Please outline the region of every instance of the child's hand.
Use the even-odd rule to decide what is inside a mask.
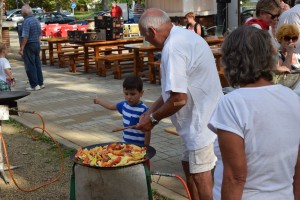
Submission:
[[[99,98],[97,95],[93,100],[94,102],[94,104],[99,104],[100,99]]]
[[[16,84],[15,80],[13,79],[11,83],[11,85],[13,88]]]

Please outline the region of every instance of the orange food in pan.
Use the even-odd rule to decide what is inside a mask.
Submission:
[[[81,162],[86,165],[102,167],[113,167],[124,166],[137,163],[144,162],[147,148],[145,147],[140,147],[136,145],[132,144],[125,144],[113,143],[109,145],[95,147],[91,149],[85,149],[79,148],[75,156],[75,159]]]

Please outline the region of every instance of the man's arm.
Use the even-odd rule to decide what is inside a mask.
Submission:
[[[143,131],[150,131],[154,126],[151,124],[150,115],[152,113],[154,119],[158,120],[159,121],[164,118],[168,117],[176,113],[177,112],[186,104],[187,100],[187,95],[184,93],[177,93],[171,92],[169,99],[164,103],[163,102],[162,97],[161,97],[155,102],[153,106],[151,106],[149,110],[143,114],[140,118],[139,124],[137,125],[137,129],[139,129]]]
[[[244,139],[239,136],[233,133],[226,131],[218,129],[218,140],[224,166],[223,178],[221,194],[223,200],[238,200],[242,199],[243,190],[247,175],[247,163],[245,154],[244,149]]]
[[[293,184],[294,190],[293,189],[294,193],[294,199],[296,200],[300,200],[300,145],[298,151],[298,156],[296,165],[295,170],[295,174],[293,178],[294,180]]]
[[[98,104],[102,106],[107,109],[112,110],[117,110],[116,104],[114,104],[110,102],[106,101],[102,99],[97,96],[94,100],[94,104]]]

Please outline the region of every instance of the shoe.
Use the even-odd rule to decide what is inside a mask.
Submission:
[[[40,85],[41,90],[42,89],[46,88],[45,87],[44,83],[43,85]]]
[[[41,88],[38,84],[37,86],[33,88],[31,87],[26,88],[27,91],[36,91],[41,89]]]

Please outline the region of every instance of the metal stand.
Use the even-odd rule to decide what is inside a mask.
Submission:
[[[5,173],[4,170],[3,152],[2,142],[3,138],[1,136],[0,139],[0,173],[5,183],[8,184],[9,182],[8,178],[7,178]],[[0,105],[0,131],[2,134],[2,120],[8,120],[9,118],[9,107],[5,105]]]

